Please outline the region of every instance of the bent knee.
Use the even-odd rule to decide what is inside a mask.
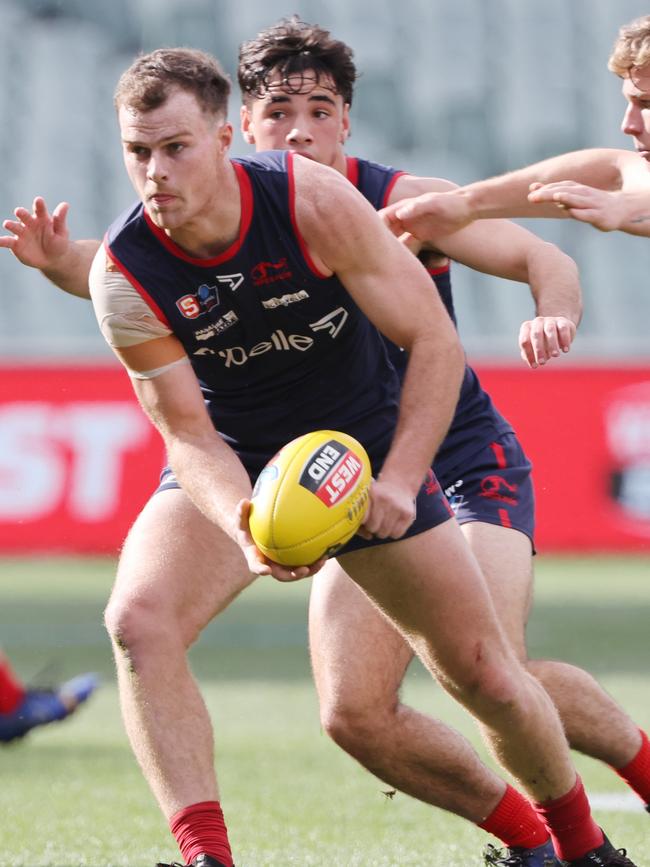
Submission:
[[[442,685],[465,705],[473,709],[482,709],[494,711],[512,706],[520,700],[528,676],[524,669],[513,656],[498,654],[492,658],[487,654],[477,651],[476,655],[450,677],[444,673],[441,678]]]
[[[358,757],[364,755],[371,749],[372,745],[381,739],[381,734],[394,723],[397,713],[397,705],[364,707],[338,704],[333,706],[323,708],[321,714],[321,724],[328,736],[339,746],[351,755]]]
[[[145,593],[135,596],[113,596],[108,604],[104,616],[105,626],[114,645],[122,651],[132,657],[149,648],[155,648],[158,642],[178,639],[178,627],[176,631],[169,622],[170,618],[163,601],[154,594]]]

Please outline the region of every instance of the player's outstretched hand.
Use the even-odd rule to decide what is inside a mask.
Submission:
[[[236,540],[243,552],[250,570],[255,575],[269,575],[282,582],[290,582],[303,579],[315,574],[325,565],[328,559],[322,558],[312,565],[298,567],[281,565],[267,558],[256,546],[250,532],[249,525],[250,500],[245,499],[239,502],[237,509],[238,526]]]
[[[544,365],[553,358],[559,357],[563,353],[567,353],[570,349],[576,333],[576,325],[570,319],[560,316],[539,316],[534,319],[526,321],[521,325],[519,335],[519,346],[522,359],[533,369]]]
[[[467,197],[456,189],[448,192],[428,193],[415,197],[402,200],[383,209],[379,213],[386,226],[398,237],[408,233],[423,241],[455,232],[469,224],[474,219]]]
[[[66,223],[66,218],[69,207],[68,203],[61,202],[50,215],[43,197],[35,197],[31,212],[23,207],[16,208],[14,212],[16,219],[3,221],[2,226],[12,234],[0,236],[0,246],[9,249],[22,264],[40,269],[52,268],[60,258],[67,252],[69,244],[69,235]]]
[[[626,219],[626,210],[620,193],[604,191],[568,180],[543,185],[539,183],[531,184],[528,199],[534,203],[553,203],[573,219],[588,223],[602,231],[611,231],[619,229]]]
[[[408,491],[401,485],[387,479],[382,479],[381,476],[373,481],[370,490],[370,500],[368,510],[359,532],[364,538],[388,538],[397,539],[401,538],[413,522],[416,515],[415,501]]]

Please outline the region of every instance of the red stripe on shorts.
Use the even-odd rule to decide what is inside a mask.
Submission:
[[[505,457],[503,446],[496,442],[494,442],[489,445],[493,451],[499,468],[504,468],[508,465]]]
[[[508,514],[507,510],[503,509],[499,509],[498,512],[501,522],[502,526],[508,528],[512,527],[509,514]]]

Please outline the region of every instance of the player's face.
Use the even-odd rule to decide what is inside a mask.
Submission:
[[[247,142],[255,144],[257,150],[287,149],[344,172],[345,166],[344,144],[349,132],[349,110],[342,97],[336,93],[331,81],[308,72],[289,80],[288,85],[282,83],[279,76],[275,79],[271,78],[267,92],[260,98],[254,99],[250,105],[242,108],[242,132]]]
[[[215,191],[219,189],[220,179],[232,134],[230,125],[202,110],[195,97],[186,91],[176,89],[162,106],[143,113],[125,105],[120,106],[118,114],[123,146],[123,155],[129,178],[155,224],[169,231],[185,226],[202,217],[208,217],[215,207]]]
[[[628,103],[621,127],[623,132],[632,137],[636,151],[650,164],[650,66],[646,66],[639,69],[633,69],[629,77],[624,79],[622,91]]]

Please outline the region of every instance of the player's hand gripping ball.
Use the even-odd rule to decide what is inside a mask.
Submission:
[[[335,553],[357,532],[366,514],[372,477],[370,460],[364,448],[356,439],[342,432],[323,430],[309,433],[293,440],[283,447],[261,472],[254,487],[249,517],[250,532],[259,550],[272,561],[289,566],[306,566]]]

